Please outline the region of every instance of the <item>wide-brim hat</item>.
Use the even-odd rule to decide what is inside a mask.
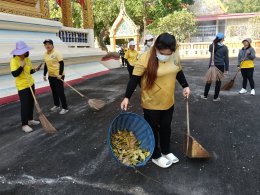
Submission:
[[[26,43],[22,41],[18,41],[17,43],[16,41],[16,49],[15,49],[10,53],[13,55],[20,55],[24,54],[30,50],[34,48],[32,48],[26,45]]]
[[[245,38],[244,40],[243,38],[242,44],[245,40],[246,41],[250,44],[252,43],[252,39],[250,38]]]

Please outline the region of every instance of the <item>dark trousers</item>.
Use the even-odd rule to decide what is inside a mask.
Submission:
[[[254,89],[254,83],[253,76],[254,68],[243,68],[242,67],[241,72],[243,79],[242,85],[245,90],[247,86],[247,80],[249,81],[251,89]]]
[[[173,105],[170,109],[166,110],[153,110],[143,109],[144,113],[144,117],[151,127],[153,131],[155,140],[155,146],[152,158],[156,159],[160,157],[161,157],[161,153],[166,155],[170,153],[170,146],[171,128],[171,124],[174,107]],[[160,148],[159,146],[160,143]]]
[[[34,100],[32,94],[30,90],[30,88],[25,88],[27,89],[19,90],[18,93],[20,99],[21,109],[21,117],[22,125],[28,125],[28,120],[33,120],[34,102]],[[35,90],[34,85],[32,85],[32,88],[34,92]]]
[[[122,55],[121,57],[122,67],[126,66],[125,65],[125,59]]]
[[[219,80],[217,80],[215,84],[215,88],[214,99],[217,99],[219,95],[221,87],[221,81]],[[204,93],[204,97],[207,97],[211,86],[211,82],[207,82],[205,86]],[[224,72],[224,66],[220,66],[216,65],[217,68],[223,72]]]
[[[127,67],[129,74],[129,78],[131,78],[133,72],[134,66],[132,66],[128,63],[127,62]]]
[[[52,92],[54,103],[55,106],[59,107],[61,101],[61,104],[63,109],[67,109],[67,104],[65,95],[64,90],[64,86],[63,82],[55,77],[51,77],[49,76],[48,78]],[[64,80],[65,76],[62,76],[62,80]]]

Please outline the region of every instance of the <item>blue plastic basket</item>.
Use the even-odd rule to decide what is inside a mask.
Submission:
[[[114,153],[112,149],[111,142],[111,135],[119,130],[123,130],[126,129],[133,132],[137,139],[137,140],[141,142],[141,145],[140,145],[142,149],[145,149],[150,152],[150,155],[142,162],[135,165],[136,167],[143,166],[144,166],[151,157],[152,154],[154,150],[155,144],[155,142],[153,132],[150,126],[143,117],[134,113],[128,112],[124,112],[115,117],[110,125],[108,132],[107,142],[109,147],[109,149],[114,159],[118,162],[123,165],[117,158]]]

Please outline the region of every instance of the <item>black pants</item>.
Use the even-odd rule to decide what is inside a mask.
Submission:
[[[170,153],[170,146],[171,128],[171,124],[174,107],[173,105],[170,109],[166,110],[153,110],[143,109],[144,113],[144,117],[151,127],[153,131],[155,139],[155,146],[152,158],[156,159],[160,157],[161,157],[161,153],[166,155]],[[160,146],[159,148],[159,144],[160,142]]]
[[[242,85],[245,90],[247,86],[247,80],[249,81],[251,89],[254,89],[254,83],[253,76],[254,68],[243,68],[242,67],[241,72],[243,79]]]
[[[25,88],[27,89],[19,90],[18,93],[20,99],[21,107],[21,117],[22,125],[28,125],[28,120],[33,120],[34,102],[34,100],[32,94],[30,90],[30,88]],[[32,87],[33,91],[35,91],[35,88],[33,84]]]
[[[219,80],[217,80],[215,84],[215,88],[214,99],[217,99],[219,95],[221,87],[221,81]],[[211,86],[211,83],[209,82],[207,82],[205,86],[204,93],[204,97],[207,97]],[[220,66],[216,65],[217,68],[223,72],[224,72],[224,66]]]
[[[55,106],[59,107],[61,101],[61,104],[63,109],[67,109],[67,104],[65,95],[64,90],[64,86],[63,82],[55,77],[51,77],[49,76],[48,78],[52,92],[54,103]],[[63,81],[65,77],[66,76],[62,76]]]
[[[122,55],[121,57],[122,67],[126,66],[125,65],[125,59]]]
[[[132,66],[128,63],[127,62],[127,67],[129,74],[129,78],[131,78],[133,72],[134,66]]]

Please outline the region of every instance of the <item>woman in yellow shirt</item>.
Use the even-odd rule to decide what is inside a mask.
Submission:
[[[129,73],[129,77],[131,77],[134,67],[135,62],[137,61],[138,53],[135,49],[135,43],[134,41],[130,41],[129,44],[129,48],[125,54],[124,58],[126,59],[127,68]]]
[[[143,107],[144,117],[153,130],[155,141],[155,146],[152,158],[152,162],[161,167],[166,168],[179,161],[177,157],[170,152],[171,121],[174,108],[174,99],[175,83],[177,79],[183,88],[183,96],[188,97],[190,93],[190,89],[189,88],[180,64],[180,59],[178,47],[174,36],[167,33],[163,33],[157,38],[153,47],[142,55],[135,65],[132,76],[128,84],[124,99],[121,103],[121,109],[127,110],[130,98],[139,82],[141,81],[141,106]],[[160,136],[160,145],[158,142]]]
[[[16,43],[16,49],[15,49],[10,53],[14,56],[13,57],[10,62],[10,67],[12,75],[15,77],[16,86],[18,90],[18,94],[20,99],[21,107],[21,112],[22,130],[27,133],[28,133],[34,130],[28,125],[37,125],[41,122],[34,120],[33,121],[34,100],[32,94],[30,90],[30,86],[33,90],[35,90],[33,77],[31,75],[40,69],[41,65],[34,69],[32,68],[32,64],[30,59],[28,58],[29,54],[29,50],[32,49],[26,45],[24,41],[20,41]]]
[[[239,52],[238,59],[238,68],[241,69],[241,73],[243,78],[242,88],[239,92],[239,94],[243,94],[247,93],[246,86],[247,88],[247,82],[248,80],[251,88],[251,95],[255,95],[255,89],[253,77],[254,67],[255,51],[253,47],[251,46],[252,40],[249,38],[247,38],[242,41],[242,42],[244,46]]]
[[[47,71],[48,73],[48,78],[52,92],[53,97],[54,105],[50,110],[52,111],[56,111],[59,109],[60,103],[61,101],[62,110],[58,113],[61,114],[65,114],[68,112],[68,108],[66,99],[64,91],[64,85],[61,79],[64,80],[65,76],[64,71],[64,63],[62,55],[56,50],[54,48],[53,41],[50,39],[46,39],[43,43],[47,51],[44,55],[45,64],[44,69],[44,78],[43,76],[44,81],[47,81],[46,77]]]

